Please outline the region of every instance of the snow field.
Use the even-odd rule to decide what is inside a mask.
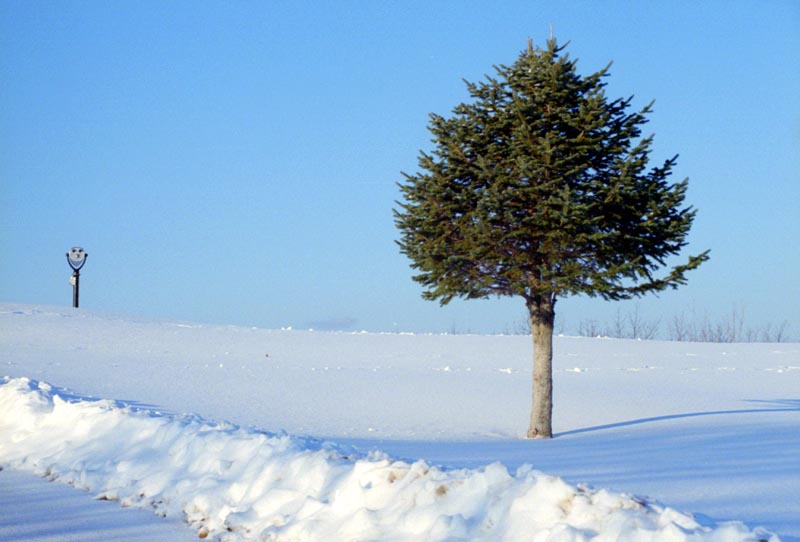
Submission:
[[[24,377],[3,379],[0,389],[0,463],[46,476],[93,492],[100,499],[119,501],[121,505],[151,508],[159,515],[184,517],[200,537],[232,542],[249,540],[302,541],[404,541],[609,542],[749,542],[779,539],[759,529],[752,531],[739,522],[700,525],[692,516],[628,495],[570,485],[559,478],[542,474],[525,465],[512,474],[499,462],[477,469],[438,469],[421,462],[394,461],[383,453],[357,454],[317,440],[263,432],[204,420],[197,416],[166,415],[108,400],[88,400]]]
[[[0,303],[0,365],[9,380],[24,377],[61,386],[48,392],[69,404],[94,402],[88,398],[115,398],[108,406],[150,418],[203,424],[261,435],[266,433],[202,420],[228,420],[240,427],[266,428],[315,438],[292,438],[302,451],[332,451],[351,462],[384,457],[377,449],[412,466],[421,458],[449,475],[464,469],[478,473],[499,460],[515,477],[526,464],[560,477],[572,487],[608,488],[612,494],[648,495],[641,501],[667,503],[677,510],[691,511],[699,525],[720,530],[725,520],[738,520],[779,533],[783,542],[800,542],[800,381],[800,344],[706,344],[555,337],[555,440],[523,441],[530,401],[531,349],[530,337],[274,330],[179,322],[66,308]],[[41,532],[53,531],[45,540],[97,540],[83,536],[106,529],[108,524],[78,526],[64,534],[64,523],[46,523],[59,515],[47,504],[35,516]],[[29,517],[42,500],[38,492],[10,502],[32,509],[0,510],[0,535],[28,529],[13,519]],[[72,462],[90,464],[107,461],[121,471],[132,467],[119,462],[128,443],[118,447],[119,453],[84,446],[91,453]],[[36,463],[42,452],[33,449],[25,470],[77,473],[56,461]],[[166,510],[164,498],[122,492],[116,497],[152,509]],[[178,477],[149,471],[146,476],[118,475],[133,487],[143,479],[169,487]],[[27,471],[5,468],[0,482],[29,487]],[[185,519],[184,507],[173,505],[175,521]],[[207,475],[225,468],[209,458]],[[461,513],[470,529],[481,519]],[[228,470],[244,468],[238,454]],[[79,514],[85,518],[99,516],[88,507]],[[108,484],[92,484],[93,496]],[[118,503],[94,501],[101,509]],[[42,435],[43,450],[53,443]],[[10,465],[1,453],[0,467]],[[155,523],[171,524],[152,515]],[[89,496],[77,491],[82,503]],[[327,438],[339,444],[320,444]],[[137,444],[147,449],[147,438]],[[215,516],[203,513],[204,522]]]

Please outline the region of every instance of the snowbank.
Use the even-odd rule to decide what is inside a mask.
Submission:
[[[196,416],[171,416],[106,400],[88,400],[27,378],[4,378],[0,387],[0,462],[95,492],[98,498],[118,501],[124,506],[152,507],[158,515],[183,517],[202,537],[228,541],[261,540],[310,541],[505,541],[746,542],[779,538],[736,522],[700,525],[692,516],[631,496],[569,485],[562,480],[523,466],[512,475],[499,463],[479,469],[441,470],[420,461],[411,464],[373,453],[366,456],[354,455],[329,443],[208,422]]]

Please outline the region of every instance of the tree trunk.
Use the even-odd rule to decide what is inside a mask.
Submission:
[[[532,405],[529,429],[527,438],[552,438],[552,343],[555,311],[554,313],[555,297],[550,295],[540,296],[536,295],[527,300],[534,351],[533,362]]]

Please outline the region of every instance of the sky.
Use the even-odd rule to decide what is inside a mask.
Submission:
[[[80,245],[90,255],[81,275],[81,306],[98,310],[233,325],[351,330],[483,333],[519,332],[526,318],[522,299],[457,300],[445,307],[423,300],[408,260],[399,253],[393,215],[403,171],[416,172],[418,153],[432,147],[427,126],[429,113],[445,115],[468,97],[462,80],[479,81],[499,64],[512,64],[529,39],[542,46],[552,30],[586,75],[613,63],[606,87],[609,98],[633,96],[635,108],[656,100],[645,131],[654,134],[653,164],[679,153],[672,180],[690,179],[686,203],[699,210],[685,252],[678,260],[710,248],[711,260],[690,274],[687,287],[631,301],[613,303],[579,296],[558,301],[557,332],[574,333],[588,322],[607,322],[636,313],[666,330],[675,318],[722,323],[736,314],[755,330],[787,322],[789,334],[800,340],[800,8],[796,0],[676,2],[618,1],[199,2],[1,1],[0,6],[0,277],[0,301],[70,306],[73,297],[65,251]]]

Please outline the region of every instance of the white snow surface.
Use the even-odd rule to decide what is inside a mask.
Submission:
[[[570,338],[555,339],[556,438],[548,441],[522,441],[529,401],[531,349],[529,337],[343,333],[261,329],[179,323],[50,307],[0,304],[0,366],[7,376],[0,382],[0,466],[28,471],[90,491],[96,498],[154,510],[157,514],[185,520],[200,536],[218,540],[343,541],[717,541],[800,540],[800,344],[720,345]]]
[[[68,485],[52,482],[28,472],[7,468],[0,471],[0,541],[7,542],[197,542],[197,534],[186,527],[181,518],[160,518],[147,509],[139,508],[122,508],[117,502],[93,500],[92,493],[76,490]]]

